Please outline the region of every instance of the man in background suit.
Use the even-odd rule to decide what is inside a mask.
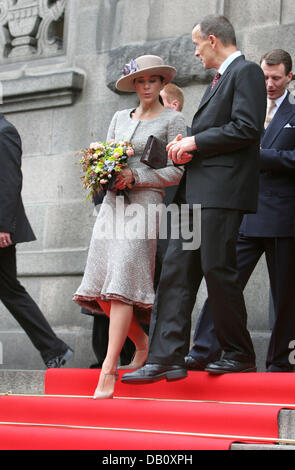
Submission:
[[[182,89],[173,83],[169,83],[160,91],[160,95],[163,101],[164,107],[180,112],[182,112],[184,104],[184,95]],[[164,198],[163,203],[167,206],[173,202],[176,192],[178,185],[176,186],[167,186],[165,189],[165,194]],[[187,126],[187,135],[191,135],[191,129]]]
[[[244,215],[237,244],[237,254],[240,282],[244,288],[262,254],[265,253],[274,307],[274,322],[266,360],[266,369],[270,372],[285,372],[294,370],[288,359],[290,352],[288,348],[291,341],[295,339],[295,292],[294,288],[295,272],[295,244],[293,236],[294,232],[295,204],[295,103],[287,88],[292,78],[292,60],[288,52],[277,48],[262,56],[261,66],[265,76],[268,98],[268,111],[266,119],[266,129],[261,141],[258,209],[256,214]],[[186,359],[187,368],[193,370],[203,370],[207,363],[219,356],[221,352],[220,346],[214,331],[214,327],[208,301],[206,301],[196,326],[194,337],[194,345]]]
[[[184,94],[181,88],[173,83],[168,83],[160,92],[164,107],[171,109],[175,111],[182,112],[183,107],[184,103]],[[162,267],[163,260],[167,249],[170,237],[171,228],[171,221],[169,212],[167,212],[167,237],[163,238],[159,237],[157,245],[156,260],[155,266],[154,283],[155,292],[158,285]],[[163,203],[167,207],[172,204],[177,191],[178,185],[174,185],[165,187],[165,194],[163,199]],[[190,135],[190,129],[191,128],[187,127],[187,135]]]
[[[243,214],[256,211],[257,205],[259,165],[259,144],[265,118],[266,96],[264,77],[259,65],[247,61],[237,49],[235,33],[231,24],[224,16],[210,15],[197,24],[192,32],[192,40],[196,47],[195,55],[200,58],[205,69],[214,68],[218,70],[212,85],[208,87],[192,122],[192,136],[186,137],[179,136],[168,146],[170,158],[177,164],[186,164],[186,171],[180,183],[175,200],[179,204],[201,204],[201,234],[202,240],[200,249],[190,250],[183,249],[183,239],[170,240],[164,261],[151,319],[149,351],[147,362],[141,369],[123,376],[121,381],[129,383],[146,383],[164,379],[173,381],[187,376],[184,359],[189,347],[191,316],[199,286],[204,275],[209,293],[209,300],[213,313],[215,330],[224,353],[222,360],[207,365],[206,370],[214,374],[230,372],[246,372],[256,370],[254,349],[246,324],[247,317],[243,294],[238,277],[235,246]]]
[[[38,349],[45,364],[49,368],[58,368],[62,365],[72,356],[73,352],[63,341],[56,336],[37,305],[17,279],[16,258],[16,244],[19,243],[32,241],[36,239],[25,213],[21,195],[22,183],[21,161],[22,147],[20,136],[14,126],[6,120],[0,112],[0,163],[1,167],[0,178],[0,299],[16,320],[25,331],[35,347]]]

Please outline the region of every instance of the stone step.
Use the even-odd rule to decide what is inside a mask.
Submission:
[[[23,330],[15,329],[16,330],[0,331],[0,369],[33,370],[47,369],[38,350],[33,345]],[[67,362],[67,367],[74,368],[87,368],[92,364],[96,362],[95,356],[92,350],[92,330],[76,327],[71,329],[61,329],[55,330],[56,334],[60,338],[74,350],[74,354],[71,359]]]
[[[275,445],[253,444],[232,444],[230,450],[247,451],[260,451],[258,450],[265,451],[288,450],[295,450],[295,446],[291,445],[285,445],[281,444]]]
[[[0,369],[33,370],[46,369],[43,361],[37,349],[33,346],[28,337],[22,329],[15,329],[14,330],[0,331]],[[92,331],[81,327],[74,327],[76,328],[57,329],[56,334],[74,350],[74,355],[67,364],[67,367],[74,368],[89,368],[91,364],[96,363],[96,358],[92,349]],[[258,331],[251,334],[257,358],[257,368],[259,372],[265,371],[265,360],[270,334],[269,332]]]
[[[8,370],[2,369],[0,372],[0,393],[6,393],[10,392],[14,394],[44,394],[44,390],[45,370]]]

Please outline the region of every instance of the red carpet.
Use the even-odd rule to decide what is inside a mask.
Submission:
[[[295,408],[295,374],[264,373],[248,374],[231,374],[215,377],[203,372],[189,372],[188,378],[177,382],[162,381],[154,384],[144,385],[127,385],[117,381],[114,400],[93,400],[91,397],[96,386],[100,371],[93,369],[51,369],[46,372],[45,391],[46,395],[72,395],[68,397],[54,396],[36,397],[24,396],[0,396],[0,449],[22,449],[81,450],[87,449],[130,450],[140,449],[157,450],[212,450],[229,449],[233,442],[264,443],[276,442],[278,435],[277,417],[281,408]],[[213,403],[212,401],[227,402],[232,403]]]
[[[289,373],[262,373],[228,374],[217,376],[212,376],[205,372],[199,372],[189,371],[186,379],[173,382],[161,381],[155,384],[139,385],[128,385],[117,381],[115,395],[128,397],[133,396],[146,398],[150,397],[180,399],[231,401],[277,403],[295,403],[295,374]],[[91,396],[95,389],[99,376],[100,370],[90,369],[50,369],[46,372],[45,383],[45,393],[50,394],[81,395]]]

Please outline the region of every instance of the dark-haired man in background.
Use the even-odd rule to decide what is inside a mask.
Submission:
[[[207,284],[209,300],[213,315],[215,331],[224,353],[222,360],[207,365],[206,369],[213,374],[256,371],[255,354],[250,336],[246,326],[247,316],[243,293],[239,282],[236,259],[236,244],[239,228],[244,213],[257,211],[259,164],[259,146],[265,118],[266,104],[265,82],[262,70],[257,64],[247,61],[237,49],[235,33],[231,24],[224,16],[210,15],[195,26],[192,32],[192,39],[196,49],[195,54],[201,61],[205,69],[215,68],[218,72],[212,84],[207,89],[192,122],[192,136],[183,138],[179,136],[168,145],[170,158],[177,164],[186,164],[186,171],[181,181],[175,200],[179,204],[201,204],[201,248],[196,250],[183,250],[183,239],[170,240],[164,261],[151,319],[148,361],[141,369],[123,376],[121,381],[131,383],[147,383],[163,379],[176,380],[186,377],[184,358],[189,347],[191,316],[199,286],[204,275]]]
[[[265,253],[270,282],[274,311],[274,322],[266,360],[266,369],[270,372],[289,372],[294,370],[294,366],[289,361],[289,343],[295,339],[295,292],[294,288],[295,272],[295,244],[293,236],[294,232],[295,204],[295,100],[286,88],[292,79],[292,60],[289,53],[280,49],[275,49],[264,55],[261,60],[261,67],[265,75],[268,98],[268,110],[265,123],[265,132],[261,140],[260,161],[259,196],[257,213],[244,215],[237,244],[237,255],[240,280],[243,289],[247,283],[260,257]],[[197,323],[194,338],[194,345],[186,359],[187,368],[193,370],[203,370],[207,363],[219,356],[221,351],[215,332],[211,313],[208,302],[206,301]]]

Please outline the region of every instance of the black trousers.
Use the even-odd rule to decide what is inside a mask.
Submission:
[[[260,258],[265,253],[274,309],[274,319],[271,336],[266,359],[266,367],[275,366],[283,371],[293,370],[293,365],[289,363],[289,356],[290,352],[289,345],[291,341],[295,339],[295,292],[294,288],[295,270],[295,242],[293,238],[279,238],[245,237],[240,234],[237,244],[237,260],[241,287],[244,289]],[[207,300],[202,309],[196,327],[194,335],[194,345],[189,354],[204,365],[220,355],[221,349],[215,333],[211,309]]]
[[[0,299],[9,311],[24,330],[33,344],[39,351],[44,362],[49,360],[66,351],[68,347],[63,341],[58,338],[52,329],[37,305],[17,279],[16,256],[15,244],[8,247],[0,249]]]
[[[171,239],[164,259],[150,324],[150,338],[148,362],[151,363],[184,365],[184,356],[188,353],[190,343],[191,315],[202,278],[205,277],[208,291],[208,300],[212,314],[216,335],[226,358],[247,362],[255,362],[255,355],[253,346],[247,327],[247,314],[242,289],[239,282],[236,254],[236,244],[239,228],[243,215],[242,211],[223,209],[201,209],[201,248],[194,250],[183,250],[183,243],[188,241],[181,238],[175,240]],[[190,222],[192,231],[192,219]]]

